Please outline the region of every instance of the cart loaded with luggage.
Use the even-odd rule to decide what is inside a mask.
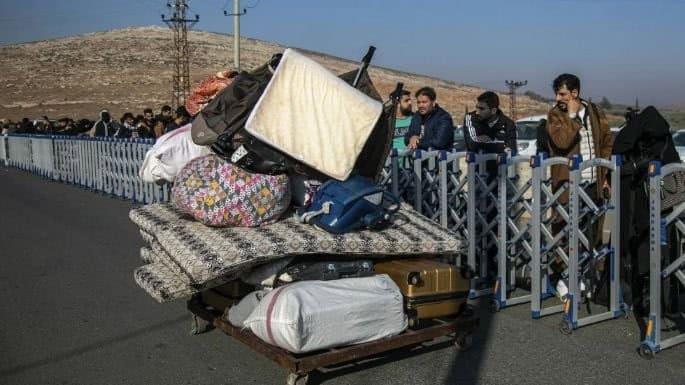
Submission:
[[[155,181],[173,183],[170,203],[156,203],[132,209],[129,217],[139,228],[146,245],[140,250],[144,265],[134,271],[135,282],[159,303],[184,299],[193,317],[193,334],[217,328],[288,370],[288,384],[306,384],[309,372],[328,366],[349,362],[443,337],[452,338],[459,349],[471,346],[471,334],[478,323],[466,302],[469,286],[469,272],[454,262],[463,247],[459,236],[416,212],[377,184],[390,149],[394,128],[394,110],[403,86],[400,82],[384,104],[366,71],[374,51],[372,46],[357,69],[338,77],[307,56],[289,48],[252,72],[242,72],[221,83],[213,96],[193,99],[206,101],[190,126],[172,140],[161,140],[149,151],[145,164],[165,172],[141,169],[141,175],[163,175]]]

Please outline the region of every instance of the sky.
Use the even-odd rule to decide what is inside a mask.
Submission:
[[[247,8],[247,14],[241,18],[241,33],[245,36],[318,51],[355,60],[359,59],[370,44],[377,47],[373,64],[503,91],[507,79],[528,80],[528,85],[520,91],[531,90],[548,97],[552,97],[551,82],[558,73],[571,72],[581,77],[581,94],[596,101],[605,96],[612,102],[632,104],[637,96],[641,105],[685,106],[685,0],[492,0],[488,1],[440,0],[435,1],[383,0],[350,1],[304,0],[241,0],[241,8]],[[0,45],[54,38],[131,26],[163,25],[159,16],[166,11],[166,0],[71,0],[67,1],[27,0],[1,0],[0,5]],[[201,18],[195,29],[226,33],[232,33],[232,18],[223,16],[223,9],[231,10],[232,0],[189,0],[191,16],[197,13]]]

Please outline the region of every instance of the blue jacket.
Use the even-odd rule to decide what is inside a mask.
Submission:
[[[451,150],[454,140],[454,127],[452,117],[443,109],[437,105],[435,108],[428,116],[423,116],[417,112],[413,117],[408,132],[404,135],[405,144],[408,144],[411,136],[421,136],[423,126],[423,135],[419,142],[419,148],[423,150],[433,149],[434,150]]]

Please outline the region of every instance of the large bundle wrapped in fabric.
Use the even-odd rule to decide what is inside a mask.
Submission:
[[[238,73],[232,70],[225,70],[209,76],[193,87],[185,105],[187,110],[191,115],[195,115],[200,111],[220,92],[233,82]]]
[[[304,281],[280,287],[265,295],[244,323],[256,335],[267,343],[278,346],[295,353],[300,353],[372,341],[399,334],[407,328],[407,318],[403,310],[403,298],[397,285],[385,274],[364,278],[352,278],[329,281]]]
[[[173,182],[180,171],[188,162],[195,158],[211,154],[209,147],[196,145],[191,138],[191,125],[187,124],[158,138],[154,145],[146,154],[142,165],[139,171],[139,175],[143,181],[152,183],[169,182]]]
[[[288,177],[284,175],[267,175],[250,173],[237,167],[213,154],[191,160],[179,173],[172,189],[172,204],[178,209],[206,225],[213,226],[229,226],[252,227],[267,224],[275,221],[288,209],[291,199]]]

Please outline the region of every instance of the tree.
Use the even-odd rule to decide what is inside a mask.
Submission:
[[[610,101],[609,101],[607,97],[603,97],[600,103],[600,107],[605,110],[608,110],[612,109],[612,105]]]

